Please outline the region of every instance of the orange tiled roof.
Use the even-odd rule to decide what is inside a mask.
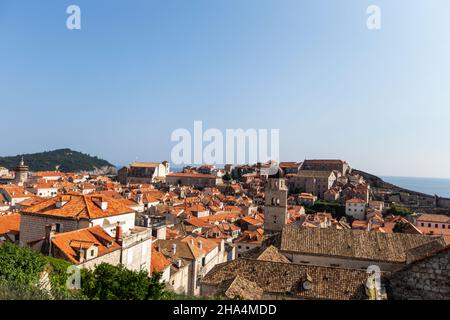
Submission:
[[[157,167],[162,164],[161,163],[147,162],[134,162],[128,167],[135,167],[148,168],[152,168]]]
[[[40,196],[34,196],[33,194],[33,196],[27,199],[20,202],[18,203],[22,206],[30,206],[35,205],[42,202],[46,200],[46,198],[38,197]]]
[[[218,244],[216,242],[209,239],[203,238],[205,237],[197,236],[190,235],[181,240],[181,241],[189,244],[194,247],[198,250],[207,254],[216,248],[217,248]],[[202,246],[202,248],[200,248],[200,246],[199,242],[201,242]]]
[[[77,264],[78,262],[77,257],[76,248],[88,248],[94,245],[98,247],[98,256],[120,249],[120,245],[115,242],[113,238],[106,233],[99,225],[91,228],[82,229],[74,231],[57,234],[52,241],[52,244],[57,247],[62,254],[71,262]],[[105,245],[110,242],[110,246]]]
[[[358,198],[354,198],[349,200],[345,201],[348,203],[367,203],[363,200]]]
[[[21,218],[20,214],[10,214],[12,215],[8,215],[0,216],[0,235],[2,235],[11,232],[18,233],[20,229],[20,218]]]
[[[10,185],[6,186],[1,186],[0,189],[2,189],[7,193],[8,193],[10,197],[15,198],[28,198],[32,196],[33,194],[29,192],[22,187],[15,185]]]
[[[73,193],[65,195],[57,196],[49,199],[23,210],[22,213],[29,214],[34,214],[50,216],[72,219],[94,219],[117,215],[129,213],[134,211],[121,201],[112,198],[104,195],[81,195]],[[101,202],[107,202],[107,208],[103,211],[99,204]],[[60,202],[64,203],[60,208],[56,205]]]
[[[257,225],[262,223],[262,221],[258,220],[255,219],[249,216],[245,216],[247,217],[243,217],[241,220],[251,225]]]
[[[450,217],[446,215],[440,214],[423,214],[419,217],[418,216],[417,221],[423,222],[442,223],[450,223]]]
[[[182,177],[197,178],[203,178],[216,179],[216,176],[207,174],[193,173],[187,173],[182,172],[178,173],[171,173],[166,175],[166,177],[177,177],[184,178]]]
[[[171,264],[162,253],[157,250],[156,249],[156,245],[154,244],[152,245],[151,264],[151,271],[154,272],[161,272],[166,268],[171,265]]]

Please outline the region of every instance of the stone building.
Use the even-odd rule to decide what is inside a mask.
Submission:
[[[227,253],[225,249],[224,241],[217,243],[211,239],[207,239],[196,235],[191,235],[182,239],[170,240],[158,240],[156,243],[156,250],[162,253],[168,261],[172,263],[168,285],[169,288],[179,293],[191,295],[200,295],[200,280],[216,265],[227,261]]]
[[[325,171],[337,171],[341,175],[346,175],[350,173],[352,169],[348,163],[344,161],[340,160],[336,160],[332,159],[333,160],[323,159],[315,159],[313,160],[306,160],[302,163],[301,170]]]
[[[287,196],[288,190],[286,185],[286,181],[283,177],[283,173],[280,168],[277,173],[268,177],[268,185],[265,190],[264,222],[264,232],[277,232],[281,231],[286,224],[288,220],[287,205]]]
[[[356,198],[352,198],[354,199],[347,200],[345,204],[345,211],[347,216],[350,216],[356,219],[360,220],[364,220],[366,217],[366,210],[367,205],[366,201]]]
[[[402,300],[450,300],[450,246],[449,246],[431,255],[425,257],[414,262],[392,275],[389,282],[390,295],[393,299]]]
[[[18,185],[21,186],[25,185],[24,184],[28,179],[29,171],[29,167],[24,163],[23,156],[18,166],[16,167],[15,172],[15,176],[13,182]]]
[[[42,201],[35,205],[26,208],[21,211],[20,232],[20,244],[49,254],[48,244],[53,236],[98,226],[107,234],[112,237],[120,236],[121,256],[121,263],[133,270],[144,270],[150,273],[150,261],[152,237],[150,228],[135,226],[135,212],[121,201],[104,195],[82,195],[74,193],[73,194],[61,195]],[[119,229],[121,235],[116,235]],[[80,235],[74,232],[75,237]]]
[[[138,227],[135,227],[131,233],[127,235],[123,236],[120,225],[116,227],[116,234],[114,238],[107,233],[99,226],[56,234],[54,230],[50,230],[49,238],[51,247],[47,249],[50,255],[67,260],[76,265],[82,268],[94,269],[99,263],[108,263],[114,265],[122,265],[131,270],[150,272],[151,252],[151,237],[150,230]]]
[[[225,297],[232,299],[239,298],[273,300],[281,299],[286,300],[315,300],[319,299],[332,300],[365,300],[369,299],[370,290],[368,290],[367,283],[369,276],[365,270],[355,270],[340,268],[301,265],[283,262],[252,259],[238,259],[216,266],[201,282],[201,296]],[[238,284],[244,282],[243,286]]]
[[[101,263],[108,263],[112,265],[117,265],[121,263],[121,246],[99,226],[56,234],[54,230],[50,230],[48,254],[57,258],[64,259],[81,268],[93,269],[97,265]]]
[[[446,247],[443,237],[433,237],[422,235],[398,233],[385,233],[369,231],[328,228],[313,228],[288,225],[283,230],[281,237],[280,252],[286,256],[292,262],[298,264],[337,267],[352,269],[365,269],[372,265],[377,265],[383,271],[395,271],[401,269],[414,260],[428,253]]]
[[[166,160],[161,163],[136,162],[120,169],[118,172],[118,181],[124,185],[131,184],[150,184],[154,182],[164,180],[165,176],[170,173],[170,165]]]
[[[172,186],[191,186],[199,188],[214,187],[221,182],[221,179],[213,175],[196,173],[181,172],[179,173],[171,173],[166,176],[166,184]]]
[[[332,188],[336,180],[336,175],[331,171],[319,171],[301,170],[298,174],[289,176],[288,182],[289,190],[296,193],[301,193],[301,192],[314,194],[320,198],[324,198],[325,192]]]
[[[279,165],[280,169],[282,169],[285,174],[297,174],[300,169],[301,165],[301,163],[295,162],[280,162]]]

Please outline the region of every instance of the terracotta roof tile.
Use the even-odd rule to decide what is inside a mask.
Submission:
[[[82,247],[86,249],[94,245],[98,247],[98,257],[116,250],[120,249],[120,245],[115,242],[113,238],[106,233],[100,226],[96,226],[90,228],[77,230],[75,231],[56,234],[54,239],[52,240],[52,244],[72,263],[78,264],[76,248]]]
[[[126,205],[120,201],[104,195],[82,195],[71,193],[70,194],[57,196],[30,207],[23,210],[22,213],[27,214],[33,214],[53,216],[70,219],[94,219],[134,212]],[[104,211],[100,206],[101,202],[107,202],[107,207]],[[62,206],[58,207],[58,203],[62,203]]]

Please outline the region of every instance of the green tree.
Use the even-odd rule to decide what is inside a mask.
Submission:
[[[82,286],[81,291],[87,298],[97,300],[135,300],[162,299],[168,296],[164,289],[164,284],[160,283],[161,275],[155,274],[150,279],[145,271],[131,271],[120,265],[118,266],[102,263],[96,267],[94,271],[83,269],[81,282]]]
[[[47,262],[44,256],[28,248],[23,247],[19,247],[11,243],[6,243],[0,246],[0,279],[8,281],[12,281],[26,285],[31,284],[37,284]]]
[[[404,217],[410,215],[412,212],[408,208],[397,206],[393,204],[392,204],[388,210],[387,209],[387,214],[395,215],[399,215]]]

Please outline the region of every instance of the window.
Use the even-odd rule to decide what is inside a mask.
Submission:
[[[248,246],[245,248],[248,250],[251,248]]]
[[[62,229],[62,224],[58,223],[55,224],[56,230],[56,232],[62,232],[63,228]]]
[[[431,227],[431,223],[428,223],[428,227]]]
[[[204,256],[202,259],[202,266],[205,266],[206,262],[206,258]]]
[[[442,228],[445,229],[445,225],[443,224],[442,223]]]
[[[424,223],[422,221],[421,226],[424,227]]]
[[[239,244],[238,249],[242,249],[242,248]]]
[[[438,224],[435,224],[435,228],[438,228]]]

